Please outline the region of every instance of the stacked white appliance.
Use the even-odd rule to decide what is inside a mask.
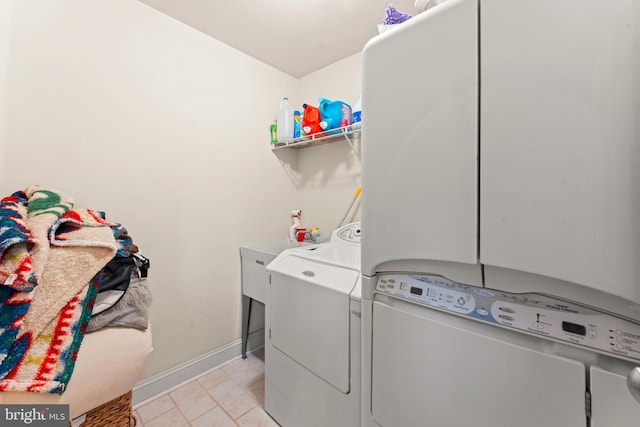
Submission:
[[[637,426],[640,422],[638,371],[640,364],[640,125],[640,5],[634,0],[597,1],[593,0],[449,0],[372,39],[363,50],[362,248],[363,426],[417,426],[570,427]]]

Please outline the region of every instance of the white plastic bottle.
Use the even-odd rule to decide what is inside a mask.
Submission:
[[[279,142],[287,140],[293,139],[294,131],[294,124],[293,109],[289,103],[288,98],[285,97],[281,102],[277,117],[277,139]]]
[[[360,96],[357,101],[354,105],[352,111],[352,122],[353,124],[357,123],[361,121],[361,96]]]

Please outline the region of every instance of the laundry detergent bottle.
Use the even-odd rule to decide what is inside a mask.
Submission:
[[[321,118],[320,126],[325,131],[340,127],[341,121],[343,117],[343,110],[348,110],[350,117],[351,107],[342,101],[332,101],[325,98],[319,98],[319,107]]]
[[[304,110],[302,118],[302,130],[305,135],[314,135],[318,137],[323,136],[322,129],[320,125],[321,119],[320,112],[318,108],[307,104],[303,104]]]

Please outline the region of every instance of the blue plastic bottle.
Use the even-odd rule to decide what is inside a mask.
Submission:
[[[301,112],[297,110],[295,110],[293,114],[294,122],[293,134],[293,138],[299,138],[301,135]]]
[[[361,121],[361,96],[360,96],[357,101],[354,105],[353,107],[352,118],[352,122],[353,124],[357,123]]]
[[[340,123],[342,119],[342,105],[346,105],[350,111],[351,107],[342,101],[331,101],[325,98],[320,97],[319,100],[319,108],[322,120],[320,124],[323,130],[328,131],[340,127]]]

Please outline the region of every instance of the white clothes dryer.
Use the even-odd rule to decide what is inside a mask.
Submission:
[[[270,275],[265,310],[267,332],[265,343],[265,409],[283,427],[354,427],[360,424],[360,222],[346,225],[334,231],[329,242],[284,251],[266,267]]]

